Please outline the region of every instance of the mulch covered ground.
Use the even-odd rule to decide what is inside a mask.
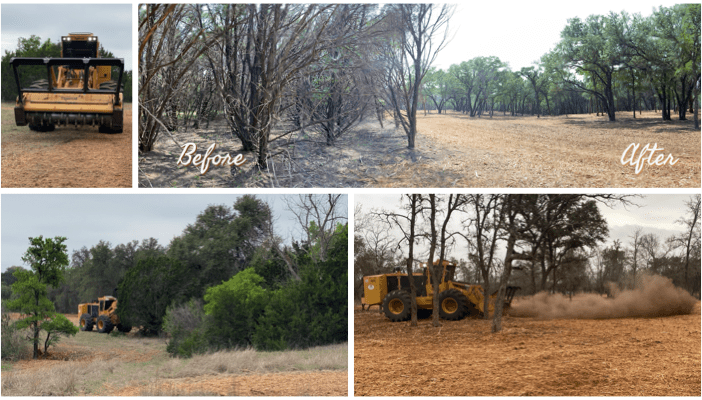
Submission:
[[[124,128],[121,134],[100,134],[97,127],[83,127],[77,128],[61,126],[50,132],[40,132],[32,131],[27,127],[16,127],[12,112],[12,105],[3,102],[2,109],[2,188],[132,188],[132,104],[125,104],[124,113]]]
[[[366,311],[354,310],[354,391],[356,396],[517,396],[521,395],[556,396],[701,396],[700,374],[700,306],[698,302],[692,314],[660,318],[634,318],[595,320],[541,320],[505,317],[502,333],[490,334],[490,321],[467,319],[460,321],[443,321],[440,328],[431,327],[431,319],[420,320],[417,328],[409,328],[409,322],[392,323],[376,310]]]
[[[575,115],[537,118],[533,116],[504,116],[498,113],[480,118],[450,112],[445,115],[431,114],[418,116],[418,143],[415,156],[421,158],[419,164],[408,159],[386,169],[382,175],[369,177],[369,186],[396,187],[588,187],[598,188],[619,187],[700,187],[700,131],[694,130],[693,121],[663,121],[658,112],[645,112],[634,119],[630,113],[618,113],[616,122],[609,122],[606,117],[591,115]],[[622,155],[631,143],[639,144],[639,152],[648,144],[665,149],[654,154],[672,155],[678,161],[673,165],[646,165],[638,175],[634,166],[621,164]]]

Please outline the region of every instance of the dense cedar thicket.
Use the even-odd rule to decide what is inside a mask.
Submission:
[[[2,67],[0,98],[4,101],[15,101],[18,93],[10,61],[14,57],[51,57],[58,58],[61,54],[61,47],[58,41],[55,43],[48,39],[42,43],[41,38],[32,34],[29,38],[19,38],[17,47],[14,51],[6,52],[2,57],[1,69]],[[46,79],[47,73],[45,68],[38,66],[26,66],[21,68],[20,73],[21,83],[23,87],[28,87],[33,82],[40,79]],[[122,77],[123,83],[123,100],[128,103],[132,103],[132,71],[127,69],[131,66],[125,65],[125,69]],[[101,58],[120,58],[109,51],[100,46],[99,53]],[[118,73],[118,68],[115,67],[113,73],[115,77]]]
[[[559,115],[577,113],[601,113],[613,121],[618,111],[660,110],[663,120],[670,119],[672,109],[683,119],[698,106],[700,79],[700,4],[690,4],[659,8],[649,17],[614,13],[569,19],[556,46],[533,65],[513,72],[508,64],[493,56],[476,57],[442,70],[431,67],[439,52],[446,46],[453,7],[446,5],[412,4],[270,4],[182,4],[170,5],[144,4],[139,7],[140,152],[150,152],[159,133],[200,127],[221,116],[246,152],[252,152],[259,167],[266,169],[268,158],[284,151],[273,145],[312,139],[331,146],[337,138],[368,116],[382,120],[386,112],[394,116],[395,125],[406,133],[409,149],[414,147],[417,111],[452,109],[477,118],[499,112],[515,115]]]
[[[42,275],[19,267],[12,267],[2,274],[3,300],[12,300],[9,305],[30,304],[21,311],[35,314],[33,321],[50,316],[54,311],[75,314],[79,303],[93,301],[100,296],[113,295],[119,299],[117,314],[124,323],[141,328],[141,334],[152,335],[168,332],[170,339],[168,351],[175,355],[189,356],[194,353],[215,349],[252,346],[265,350],[305,347],[347,341],[347,325],[348,227],[344,220],[345,211],[338,206],[340,195],[304,195],[286,198],[285,202],[301,224],[302,237],[286,245],[273,233],[274,216],[266,203],[251,195],[238,197],[233,206],[211,205],[164,248],[154,238],[115,246],[103,241],[92,247],[74,251],[69,268],[63,268],[60,274],[43,269]],[[28,303],[37,296],[41,299],[38,306]],[[52,323],[61,328],[61,319]]]
[[[171,354],[188,357],[194,354],[234,347],[251,347],[267,351],[309,347],[324,344],[346,342],[348,334],[347,326],[348,310],[347,303],[348,249],[348,226],[338,224],[328,250],[326,258],[315,261],[310,252],[300,251],[295,256],[299,271],[299,279],[291,279],[281,284],[274,284],[257,273],[260,264],[256,263],[225,282],[207,289],[204,299],[196,299],[170,307],[166,313],[163,326],[170,338],[167,350]]]
[[[686,204],[687,214],[676,223],[684,227],[683,233],[662,239],[654,233],[632,232],[631,243],[614,242],[610,245],[603,245],[609,234],[609,227],[597,207],[598,202],[609,204],[620,202],[630,204],[633,200],[630,196],[562,194],[514,195],[497,194],[493,195],[402,195],[402,213],[379,210],[368,212],[356,209],[356,230],[354,240],[354,270],[355,294],[358,301],[362,295],[362,276],[388,273],[397,268],[405,269],[416,257],[413,249],[408,253],[399,251],[424,240],[431,254],[428,260],[447,259],[459,265],[457,280],[483,284],[490,293],[499,289],[503,295],[507,284],[520,286],[522,295],[545,291],[573,294],[582,291],[611,294],[612,284],[621,288],[632,287],[637,278],[644,274],[655,274],[670,278],[674,284],[698,296],[700,292],[701,249],[700,238],[700,195],[692,196]],[[458,236],[468,244],[468,255],[451,256]],[[401,233],[397,238],[389,234],[389,229],[399,229]],[[448,226],[459,227],[447,231]]]

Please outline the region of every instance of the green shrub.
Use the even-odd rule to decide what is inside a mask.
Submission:
[[[188,302],[178,306],[172,306],[167,309],[163,322],[163,330],[169,334],[169,341],[167,345],[167,352],[174,356],[191,357],[193,354],[206,352],[208,348],[208,342],[202,332],[204,331],[207,319],[203,309],[202,301],[198,299],[192,299]]]
[[[112,337],[126,337],[126,333],[124,332],[122,332],[116,329],[114,329],[109,335]]]
[[[31,352],[29,344],[24,337],[27,333],[17,328],[16,324],[12,321],[8,313],[3,310],[1,320],[0,332],[1,334],[1,356],[3,360],[14,361],[31,357]]]
[[[204,298],[206,303],[204,307],[205,313],[213,319],[207,325],[207,335],[212,345],[222,348],[227,347],[250,346],[258,322],[258,318],[262,315],[270,296],[270,292],[262,288],[261,283],[265,281],[261,276],[257,275],[252,268],[247,268],[220,285],[208,288]]]
[[[41,329],[46,332],[46,336],[44,344],[44,352],[46,353],[49,347],[56,345],[62,336],[75,336],[79,330],[79,329],[62,314],[56,312],[49,320],[45,320],[41,325]]]
[[[308,259],[306,264],[301,266],[300,281],[290,282],[280,290],[274,293],[259,321],[253,340],[254,346],[260,350],[281,350],[287,348],[304,348],[321,345],[348,341],[348,309],[347,302],[348,252],[347,225],[337,227],[337,234],[328,250],[326,260],[316,263]]]
[[[170,341],[167,349],[170,353],[175,354],[181,357],[189,358],[193,356],[193,354],[199,354],[207,352],[210,346],[209,342],[205,336],[198,330],[195,330],[186,337],[181,340],[176,348],[172,347]]]

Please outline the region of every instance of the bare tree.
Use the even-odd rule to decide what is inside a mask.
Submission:
[[[384,223],[375,223],[372,219],[372,215],[363,213],[360,204],[355,208],[354,219],[354,267],[358,283],[356,290],[360,296],[363,290],[363,276],[374,275],[391,272],[395,260],[394,253],[396,247],[396,243],[390,235],[389,230]]]
[[[665,248],[661,253],[661,244],[658,236],[652,233],[648,233],[643,235],[640,240],[641,242],[641,246],[646,258],[647,268],[648,271],[655,274],[659,274],[660,260],[662,258],[667,257],[668,252]]]
[[[326,194],[322,195],[312,194],[302,194],[295,196],[287,196],[284,198],[288,209],[294,214],[299,224],[305,235],[304,242],[311,244],[318,243],[319,247],[311,250],[311,256],[314,261],[322,261],[326,260],[328,247],[331,245],[333,238],[337,233],[336,231],[337,225],[347,221],[347,209],[341,206],[342,194]]]
[[[637,274],[638,266],[640,260],[639,256],[642,249],[642,244],[641,240],[643,235],[643,231],[641,227],[637,227],[634,231],[629,237],[633,241],[629,243],[632,247],[631,267],[633,278],[632,284],[635,288],[637,282],[636,278]]]
[[[450,5],[416,4],[395,4],[391,6],[392,23],[397,29],[397,34],[394,41],[389,42],[386,47],[386,56],[389,64],[388,79],[388,97],[394,109],[395,115],[407,136],[409,149],[414,149],[417,126],[416,114],[418,106],[422,81],[439,53],[448,43],[448,24],[455,7]]]
[[[687,207],[687,216],[679,219],[675,222],[685,226],[685,232],[679,235],[674,236],[670,239],[671,245],[675,248],[682,248],[685,254],[683,267],[684,275],[684,281],[687,289],[691,291],[692,286],[689,277],[689,267],[691,254],[694,247],[699,247],[700,239],[700,225],[701,195],[698,194],[693,196],[685,203]]]
[[[467,195],[467,207],[472,214],[467,221],[463,221],[469,234],[462,234],[470,246],[474,246],[476,252],[471,255],[475,264],[478,268],[481,274],[484,291],[487,294],[490,289],[490,274],[495,266],[495,253],[497,245],[501,223],[501,214],[498,213],[499,202],[501,196],[496,194],[490,195],[474,194],[476,195]],[[484,296],[483,310],[488,310],[489,296]],[[489,320],[489,312],[484,312],[484,318]]]
[[[197,11],[197,5],[179,4],[140,4],[139,10],[139,152],[150,152],[162,127],[167,131],[175,129],[174,123],[177,112],[175,103],[185,80],[185,75],[197,60],[218,38],[218,34],[212,34],[194,25],[193,11]]]
[[[366,11],[365,5],[279,4],[222,4],[208,8],[208,21],[201,15],[199,19],[201,26],[232,26],[223,32],[223,37],[206,55],[214,75],[218,92],[224,103],[224,113],[232,134],[241,141],[244,151],[254,151],[258,167],[266,170],[270,142],[293,132],[289,131],[276,137],[271,137],[271,132],[283,112],[296,102],[282,100],[294,82],[311,73],[309,68],[327,56],[332,57],[362,34],[366,34],[369,28],[350,23],[357,20],[357,15]]]
[[[422,212],[422,197],[418,194],[407,194],[402,196],[403,200],[407,199],[407,203],[404,207],[408,214],[402,214],[384,211],[375,213],[377,218],[386,222],[388,227],[395,227],[399,228],[403,235],[397,243],[399,249],[406,240],[408,248],[407,266],[406,266],[409,279],[410,288],[411,310],[411,319],[410,326],[417,327],[417,308],[416,297],[417,289],[413,278],[414,248],[415,241],[418,237],[417,222],[417,218]]]
[[[518,252],[517,247],[517,243],[522,235],[524,230],[529,224],[523,221],[524,214],[524,205],[527,195],[515,195],[510,194],[505,195],[502,203],[501,212],[504,223],[503,228],[505,233],[506,239],[504,266],[497,295],[495,300],[494,309],[493,320],[491,329],[493,333],[500,332],[502,328],[502,316],[505,296],[508,282],[510,278],[514,260],[526,259],[530,258]]]

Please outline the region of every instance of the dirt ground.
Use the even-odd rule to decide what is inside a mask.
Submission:
[[[175,167],[181,150],[169,136],[161,135],[153,151],[139,156],[139,187],[499,187],[700,187],[700,132],[693,129],[693,121],[662,121],[658,112],[644,112],[635,119],[628,113],[618,113],[616,122],[609,122],[605,117],[593,115],[576,115],[549,117],[493,115],[473,118],[457,113],[423,115],[420,111],[415,150],[409,151],[403,130],[395,128],[391,120],[386,120],[382,129],[376,120],[367,119],[355,129],[341,137],[333,147],[326,146],[319,134],[297,135],[295,145],[272,144],[270,154],[278,154],[270,160],[268,172],[260,172],[250,161],[232,174],[229,167],[213,167],[203,176],[197,167]],[[210,128],[175,133],[178,144],[197,143],[200,155],[213,143],[217,144],[216,154],[240,154],[241,145],[229,134],[225,121],[211,123]],[[644,146],[656,144],[664,150],[655,154],[671,155],[679,161],[674,165],[647,165],[636,175],[633,165],[621,165],[622,154],[632,142],[640,145],[635,160]],[[252,155],[243,153],[247,160],[252,160]]]
[[[30,187],[35,188],[117,188],[132,187],[132,104],[125,104],[124,115],[124,131],[120,134],[100,134],[97,127],[72,128],[68,127],[57,127],[53,132],[41,132],[31,131],[27,126],[19,127],[15,125],[13,110],[14,104],[2,103],[2,188]]]
[[[432,328],[430,319],[420,320],[418,328],[410,328],[408,322],[392,323],[376,311],[355,310],[354,357],[354,390],[356,396],[685,396],[700,396],[700,306],[698,302],[692,314],[660,318],[636,318],[593,320],[541,320],[505,317],[502,333],[490,334],[490,321],[467,319],[459,321],[442,321],[442,328]]]
[[[161,339],[140,339],[136,329],[126,335],[131,338],[125,346],[97,346],[90,341],[104,335],[94,332],[79,332],[78,335],[93,335],[71,340],[65,339],[38,360],[23,360],[13,363],[10,373],[3,370],[3,391],[12,384],[4,381],[12,378],[12,374],[43,374],[51,379],[61,379],[62,367],[81,370],[100,363],[102,368],[108,371],[111,379],[100,380],[91,387],[91,393],[80,393],[81,384],[68,382],[46,385],[64,390],[68,386],[72,394],[123,396],[201,396],[206,395],[235,396],[348,396],[348,371],[304,371],[264,373],[245,370],[254,366],[241,366],[245,372],[231,373],[223,366],[218,374],[199,371],[192,371],[185,376],[174,378],[163,377],[159,372],[167,375],[172,367],[167,363],[175,360],[165,356],[165,341]],[[126,384],[118,377],[124,368],[143,369],[143,378]],[[79,314],[65,314],[67,318],[78,327]],[[65,390],[54,393],[48,387],[37,394],[66,394]],[[76,381],[84,378],[78,373]],[[11,387],[10,392],[21,389]],[[92,376],[85,379],[96,379]]]

